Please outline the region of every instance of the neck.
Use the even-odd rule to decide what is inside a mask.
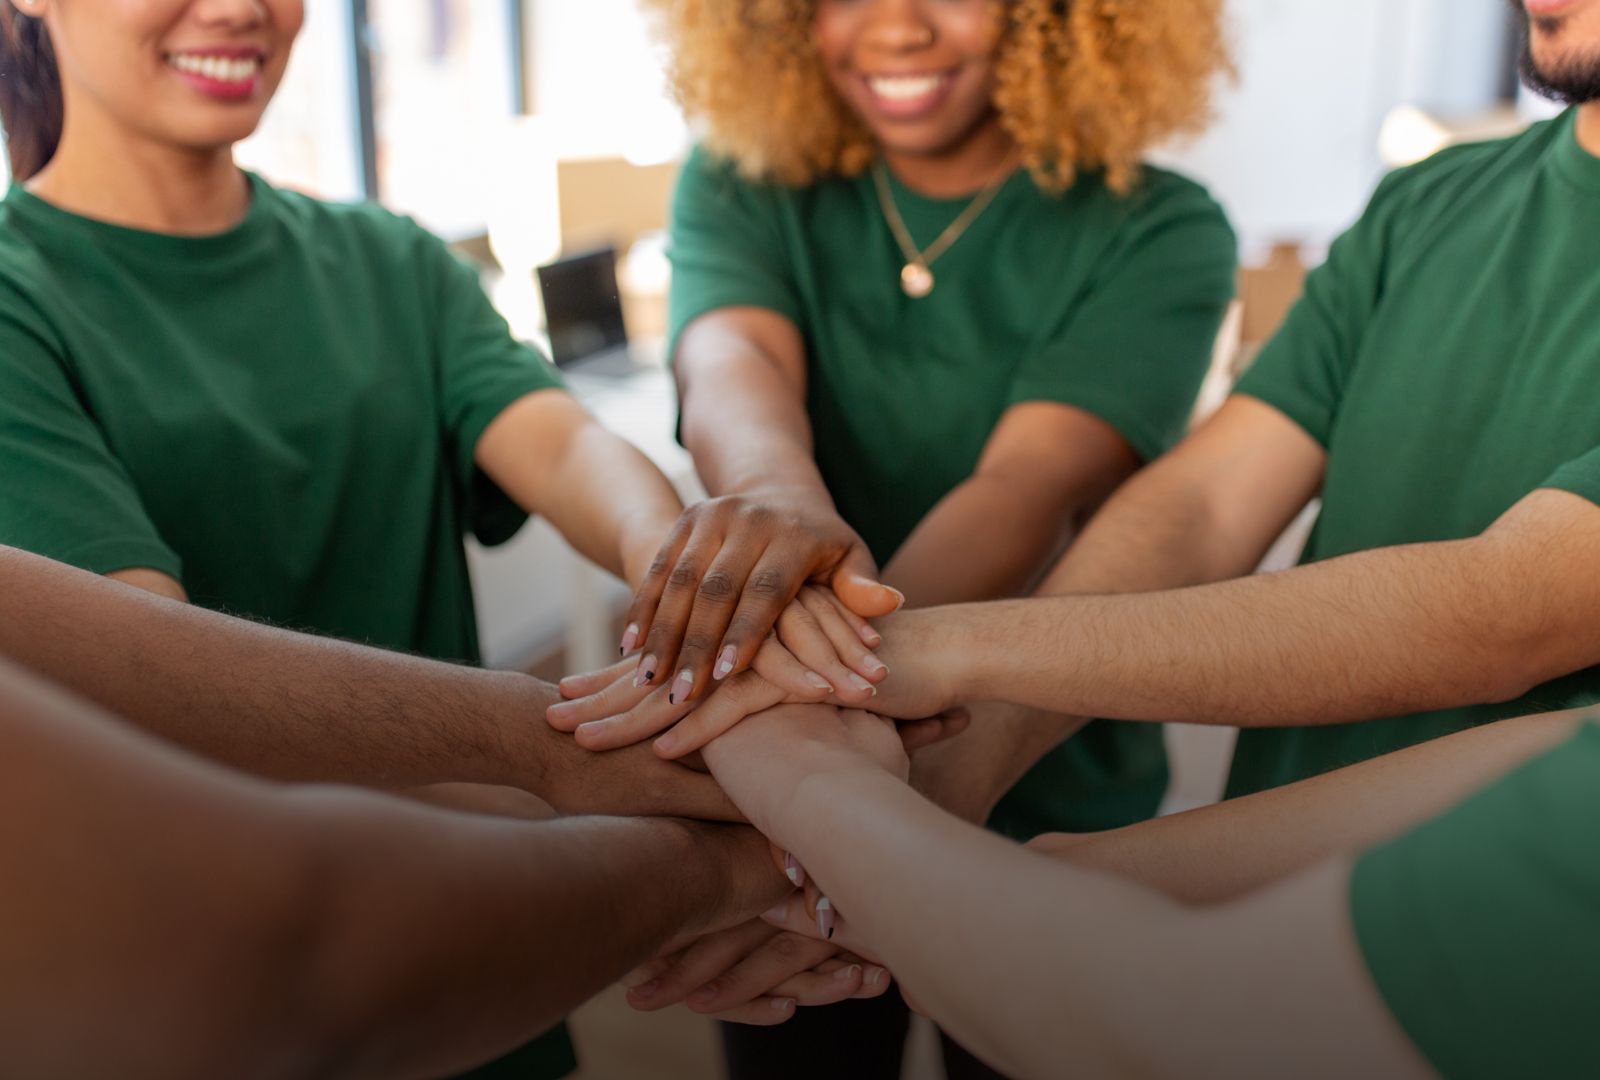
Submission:
[[[1600,102],[1590,102],[1580,106],[1576,123],[1576,136],[1580,146],[1592,155],[1600,157]]]
[[[49,164],[27,184],[28,191],[66,211],[124,227],[178,235],[207,235],[222,232],[238,224],[248,212],[250,194],[248,181],[233,163],[230,146],[198,151],[159,145],[109,124],[98,125],[91,116],[76,123],[70,110],[60,144]]]
[[[934,198],[955,198],[976,193],[994,180],[1006,163],[1014,157],[1016,144],[1000,125],[997,115],[991,115],[977,129],[949,148],[931,153],[907,153],[885,148],[883,154],[886,163],[900,181],[917,193]]]

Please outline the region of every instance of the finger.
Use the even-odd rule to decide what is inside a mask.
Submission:
[[[796,980],[805,980],[812,974],[833,975],[841,969],[858,964],[862,969],[860,989],[850,996],[854,999],[863,1000],[877,997],[887,992],[893,981],[887,969],[852,953],[842,952],[835,957],[820,964],[810,973],[805,973],[772,989],[766,997],[800,996],[801,989]],[[803,1006],[817,1004],[800,997],[799,1003]]]
[[[832,588],[844,604],[859,615],[870,619],[893,613],[904,605],[906,597],[897,590],[882,584],[878,579],[878,569],[864,543],[858,543],[849,551],[836,568],[831,581]]]
[[[839,615],[849,626],[858,639],[869,649],[876,649],[883,641],[882,635],[864,618],[849,608],[829,586],[817,588],[831,603]]]
[[[586,724],[625,714],[645,701],[654,692],[648,687],[634,687],[631,673],[625,671],[612,684],[598,693],[574,700],[559,702],[547,708],[546,719],[558,731],[571,732]]]
[[[865,646],[855,628],[843,616],[837,603],[825,591],[809,588],[802,591],[799,601],[821,626],[841,661],[854,671],[876,684],[889,674],[887,666]]]
[[[629,682],[625,693],[644,696],[627,709],[584,722],[574,729],[574,735],[580,746],[592,751],[613,750],[640,742],[666,730],[683,718],[694,706],[690,704],[675,704],[670,701],[668,689],[663,687],[635,689]]]
[[[862,979],[862,988],[853,996],[857,999],[867,999],[881,996],[889,990],[893,982],[890,972],[884,967],[868,963],[865,967]]]
[[[624,659],[597,671],[588,673],[568,675],[559,682],[559,689],[562,697],[569,700],[586,697],[604,690],[623,676],[631,674],[636,666],[635,662]]]
[[[780,933],[721,974],[692,991],[685,1000],[691,1010],[703,1013],[714,1013],[748,1003],[762,996],[773,996],[773,988],[811,971],[840,951],[839,946],[794,934]],[[825,986],[828,976],[804,983],[807,994],[774,996],[796,996],[801,1004],[822,1004],[849,998],[860,988],[861,969],[857,964],[855,973],[836,987]]]
[[[736,660],[732,646],[719,647],[731,620],[743,586],[752,573],[761,551],[736,548],[733,542],[727,542],[698,584],[674,667],[676,672],[672,679],[674,701],[702,699],[712,686],[714,671],[718,681],[734,671]]]
[[[654,747],[657,754],[670,760],[697,750],[750,715],[783,703],[786,692],[751,672],[744,672],[728,683],[709,699],[697,705],[675,706],[680,710],[691,710],[669,731],[655,742]]]
[[[643,628],[651,625],[669,576],[692,536],[698,516],[691,510],[681,515],[668,534],[635,594],[626,617],[626,625],[618,653],[625,658],[640,644]]]
[[[792,998],[765,998],[718,1014],[715,1018],[722,1021],[749,1026],[773,1026],[784,1023],[793,1018],[797,1008],[797,1002]]]
[[[749,669],[765,680],[785,691],[790,702],[822,702],[833,696],[834,688],[822,675],[807,668],[779,641],[776,635],[769,635]]]
[[[678,654],[702,579],[716,558],[723,538],[701,530],[694,536],[679,555],[677,562],[667,575],[667,581],[645,639],[636,677],[641,684],[662,685],[671,682]]]
[[[798,600],[784,611],[778,623],[778,641],[806,670],[814,671],[829,683],[837,700],[853,705],[864,705],[876,694],[873,684],[862,675],[845,666],[829,636],[808,607]]]
[[[752,921],[722,932],[703,937],[685,950],[670,967],[628,991],[628,1004],[641,1011],[655,1011],[678,1003],[699,988],[716,979],[744,958],[778,935],[779,931],[761,921]]]
[[[829,971],[812,971],[800,973],[785,980],[769,994],[764,996],[771,998],[793,998],[802,1008],[835,1004],[855,997],[862,988],[864,966],[859,964],[833,966]],[[726,1010],[704,1006],[713,996],[701,997],[698,989],[687,1001],[691,1011],[714,1014]]]
[[[747,668],[786,608],[804,585],[808,570],[800,561],[770,547],[751,572],[740,595],[739,602],[723,636],[717,666],[718,677],[724,679]],[[732,666],[724,671],[725,663],[731,660]]]
[[[940,716],[923,720],[898,723],[898,730],[907,754],[960,735],[969,727],[971,719],[970,712],[964,708],[958,708]]]
[[[788,932],[820,941],[827,940],[820,929],[814,909],[822,901],[820,895],[812,902],[797,892],[788,900],[763,915],[762,921],[774,927]],[[871,958],[870,950],[864,952],[861,943],[854,938],[847,923],[835,915],[833,943]]]
[[[681,958],[686,949],[679,949],[659,956],[640,965],[625,975],[620,982],[622,986],[631,989],[655,979],[668,970]]]

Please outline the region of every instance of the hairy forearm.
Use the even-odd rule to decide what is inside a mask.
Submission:
[[[100,704],[137,725],[212,758],[267,777],[405,787],[451,780],[513,785],[541,792],[555,737],[539,717],[559,697],[554,688],[520,675],[479,671],[280,630],[191,607],[20,552],[0,549],[0,588],[14,617],[0,619],[0,653]]]
[[[942,609],[947,646],[963,698],[1003,700],[1082,715],[1134,720],[1175,721],[1268,727],[1348,722],[1514,698],[1538,682],[1530,663],[1559,675],[1575,645],[1548,642],[1516,574],[1507,574],[1500,558],[1474,540],[1375,550],[1288,571],[1189,589],[1118,597],[1066,597]]]
[[[1504,720],[1269,791],[1103,833],[1040,838],[1031,846],[1072,863],[1137,881],[1186,903],[1209,903],[1232,899],[1301,872],[1326,858],[1364,850],[1442,812],[1476,790],[1569,736],[1580,713],[1564,713]]]
[[[319,855],[308,906],[322,914],[305,964],[286,991],[311,1003],[338,1076],[427,1076],[453,1073],[502,1053],[544,1029],[681,932],[706,929],[710,915],[733,906],[741,919],[776,899],[786,884],[771,870],[769,889],[730,904],[735,854],[758,864],[765,858],[759,837],[733,838],[730,827],[699,826],[659,819],[570,819],[530,826],[399,809],[345,793],[307,791],[296,795],[305,828]]]

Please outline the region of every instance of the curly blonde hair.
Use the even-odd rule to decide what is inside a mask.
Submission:
[[[1023,163],[1041,187],[1058,192],[1070,186],[1081,171],[1103,169],[1109,187],[1124,193],[1134,184],[1145,151],[1170,136],[1200,131],[1210,119],[1214,76],[1231,70],[1222,29],[1221,0],[990,0],[997,42],[994,102],[1004,127],[1018,145]],[[707,148],[734,161],[747,177],[802,186],[828,175],[856,176],[868,167],[877,150],[867,129],[835,93],[810,37],[814,0],[642,0],[657,13],[672,53],[670,80],[676,97],[690,118],[702,122]]]

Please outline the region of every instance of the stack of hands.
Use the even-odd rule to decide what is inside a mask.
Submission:
[[[714,499],[689,510],[659,551],[630,608],[617,665],[561,682],[562,702],[548,709],[548,722],[590,751],[613,751],[650,739],[659,757],[709,769],[745,818],[774,841],[773,856],[795,887],[793,894],[758,920],[671,946],[629,980],[631,1004],[649,1012],[684,1002],[694,1011],[738,1022],[773,1025],[792,1017],[796,1008],[878,996],[890,989],[891,975],[854,941],[832,904],[781,845],[794,792],[807,777],[863,770],[908,779],[910,753],[961,733],[969,716],[950,699],[917,614],[895,614],[905,598],[873,580],[876,571],[859,538],[835,517],[827,529],[755,509],[736,499]]]

